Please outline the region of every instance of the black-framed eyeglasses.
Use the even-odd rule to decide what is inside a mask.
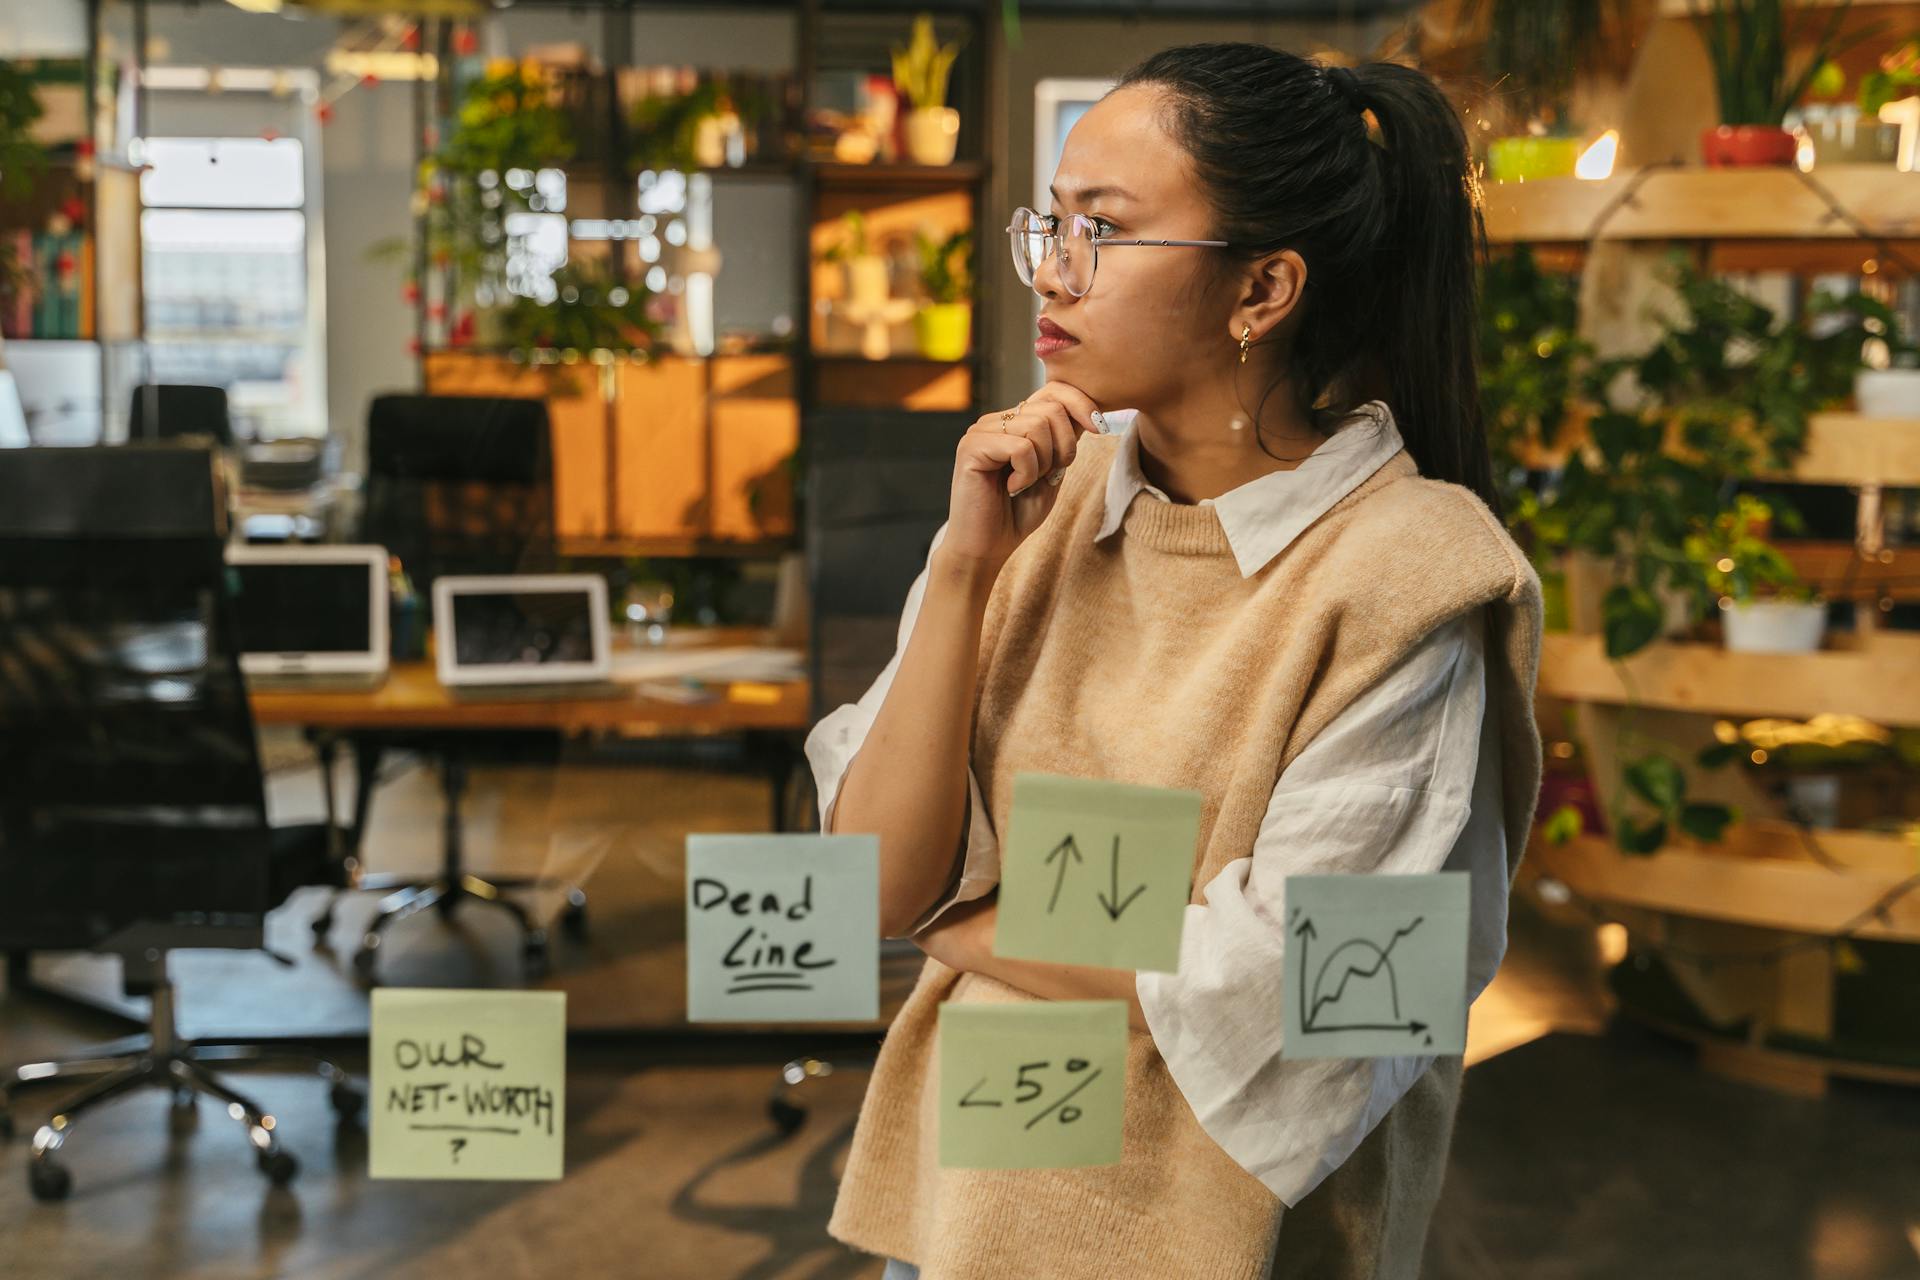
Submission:
[[[1023,206],[1014,211],[1008,227],[1015,270],[1023,284],[1031,288],[1038,270],[1049,254],[1058,254],[1057,270],[1063,285],[1074,298],[1084,296],[1092,286],[1101,247],[1148,246],[1185,247],[1230,247],[1230,242],[1215,240],[1154,239],[1119,239],[1100,235],[1095,217],[1077,212],[1063,216],[1043,215]]]

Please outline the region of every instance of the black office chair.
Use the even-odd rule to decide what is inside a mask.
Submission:
[[[394,394],[377,397],[370,407],[361,541],[383,546],[399,559],[420,595],[430,598],[432,581],[444,574],[550,573],[556,566],[550,430],[545,404],[539,400]],[[447,917],[464,901],[487,902],[509,912],[523,929],[523,967],[531,976],[545,972],[549,958],[547,931],[503,890],[563,887],[568,897],[561,924],[572,935],[584,934],[586,897],[580,887],[542,878],[483,879],[465,871],[459,809],[469,761],[481,752],[516,759],[557,759],[555,735],[524,733],[355,733],[347,736],[354,749],[358,785],[353,830],[356,842],[365,825],[382,757],[390,750],[414,750],[439,757],[445,807],[443,865],[432,879],[356,874],[354,888],[386,891],[353,959],[356,972],[371,982],[384,934],[393,924],[432,907]],[[317,942],[333,928],[334,902],[312,924]]]
[[[204,436],[225,449],[234,443],[227,393],[222,387],[176,384],[140,384],[133,388],[128,427],[129,442],[150,442]]]
[[[300,885],[342,882],[331,825],[269,826],[252,719],[233,646],[222,554],[227,512],[210,450],[197,445],[0,451],[0,943],[16,976],[33,949],[87,949],[120,955],[127,993],[151,996],[150,1032],[79,1057],[0,1070],[0,1135],[11,1131],[11,1095],[27,1088],[86,1081],[35,1134],[28,1178],[37,1198],[60,1199],[71,1190],[71,1175],[56,1159],[80,1114],[139,1087],[167,1087],[183,1112],[203,1093],[214,1097],[244,1122],[262,1171],[281,1184],[296,1172],[271,1116],[209,1068],[284,1062],[295,1055],[179,1040],[166,953],[182,947],[264,948],[263,917]],[[331,1083],[335,1109],[353,1115],[364,1099],[338,1067],[299,1056]]]
[[[896,651],[900,615],[912,582],[924,566],[934,534],[947,518],[957,440],[976,419],[966,413],[845,410],[809,416],[803,434],[806,484],[802,510],[810,610],[808,652],[812,722],[865,693]],[[806,1109],[792,1091],[809,1079],[833,1073],[836,1064],[822,1056],[803,1056],[785,1064],[769,1101],[769,1115],[782,1132],[793,1132],[805,1121]],[[915,975],[924,956],[913,942],[895,938],[881,942],[881,974]]]

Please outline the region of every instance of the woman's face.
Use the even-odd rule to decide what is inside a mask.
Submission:
[[[1035,347],[1049,377],[1076,386],[1104,408],[1151,408],[1171,401],[1198,372],[1225,368],[1238,355],[1230,324],[1240,272],[1217,272],[1207,257],[1220,251],[1193,247],[1123,246],[1101,249],[1091,289],[1078,299],[1064,287],[1053,255],[1035,273],[1033,289],[1042,296],[1041,315],[1076,340],[1062,344],[1042,337]],[[1051,215],[1081,213],[1094,217],[1101,235],[1127,239],[1213,239],[1212,219],[1195,182],[1187,155],[1159,124],[1161,90],[1135,84],[1110,93],[1087,111],[1069,132],[1052,186]]]

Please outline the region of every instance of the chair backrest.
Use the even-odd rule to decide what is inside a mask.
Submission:
[[[179,439],[190,436],[206,436],[225,448],[234,444],[226,390],[222,387],[178,384],[140,384],[133,388],[128,428],[129,442],[146,442]]]
[[[12,946],[90,945],[132,921],[173,920],[188,912],[258,912],[270,907],[268,858],[257,840],[250,857],[235,858],[236,838],[265,830],[266,814],[254,727],[234,647],[222,552],[227,516],[215,455],[205,445],[132,445],[115,448],[35,448],[0,451],[0,939]]]
[[[925,563],[933,536],[948,515],[956,443],[975,418],[964,413],[848,410],[809,415],[804,432],[806,491],[802,505],[811,619],[809,652],[813,720],[863,694],[887,663],[896,648],[898,623],[908,590]]]
[[[422,593],[442,574],[537,572],[554,569],[554,518],[550,427],[545,404],[537,399],[396,395],[378,396],[370,406],[362,540],[389,548]]]

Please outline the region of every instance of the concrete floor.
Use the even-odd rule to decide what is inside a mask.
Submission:
[[[668,797],[629,817],[586,881],[598,909],[593,939],[557,957],[548,985],[569,990],[569,1013],[582,1012],[569,1045],[566,1175],[560,1183],[370,1182],[363,1133],[336,1125],[318,1079],[285,1072],[233,1077],[273,1112],[302,1172],[279,1190],[257,1173],[240,1126],[204,1102],[192,1127],[171,1127],[164,1094],[136,1095],[82,1118],[65,1153],[77,1183],[71,1200],[47,1206],[27,1195],[24,1140],[0,1146],[0,1276],[8,1280],[270,1277],[645,1277],[649,1280],[822,1280],[879,1276],[880,1264],[835,1244],[823,1232],[866,1076],[851,1065],[875,1035],[708,1035],[686,1028],[672,969],[679,887],[670,831],[764,828],[765,784],[722,774],[649,777],[628,775],[626,793]],[[1701,1075],[1685,1048],[1609,1021],[1591,933],[1547,923],[1516,898],[1507,963],[1472,1012],[1466,1080],[1443,1203],[1433,1225],[1424,1274],[1432,1280],[1683,1277],[1687,1280],[1910,1280],[1920,1276],[1920,1095],[1840,1083],[1824,1101],[1789,1098]],[[188,1032],[310,1038],[347,1070],[364,1073],[364,997],[338,958],[302,952],[291,971],[259,956],[188,953],[177,967]],[[450,927],[429,913],[397,931],[392,980],[438,985],[513,985],[511,933],[483,915]],[[61,999],[16,992],[0,999],[0,1061],[55,1056],[128,1032],[120,1018]],[[508,858],[515,785],[545,793],[522,805],[549,851],[552,816],[581,817],[567,781],[504,782],[475,809],[483,857]],[[798,1052],[832,1044],[851,1068],[806,1087],[812,1114],[793,1138],[778,1137],[765,1113],[776,1066]],[[380,855],[431,858],[432,791],[384,798]],[[35,974],[106,1009],[137,1013],[97,962],[51,957]],[[298,946],[314,904],[293,900],[273,923],[274,936]],[[25,1133],[44,1116],[48,1098],[27,1097],[19,1109]]]

